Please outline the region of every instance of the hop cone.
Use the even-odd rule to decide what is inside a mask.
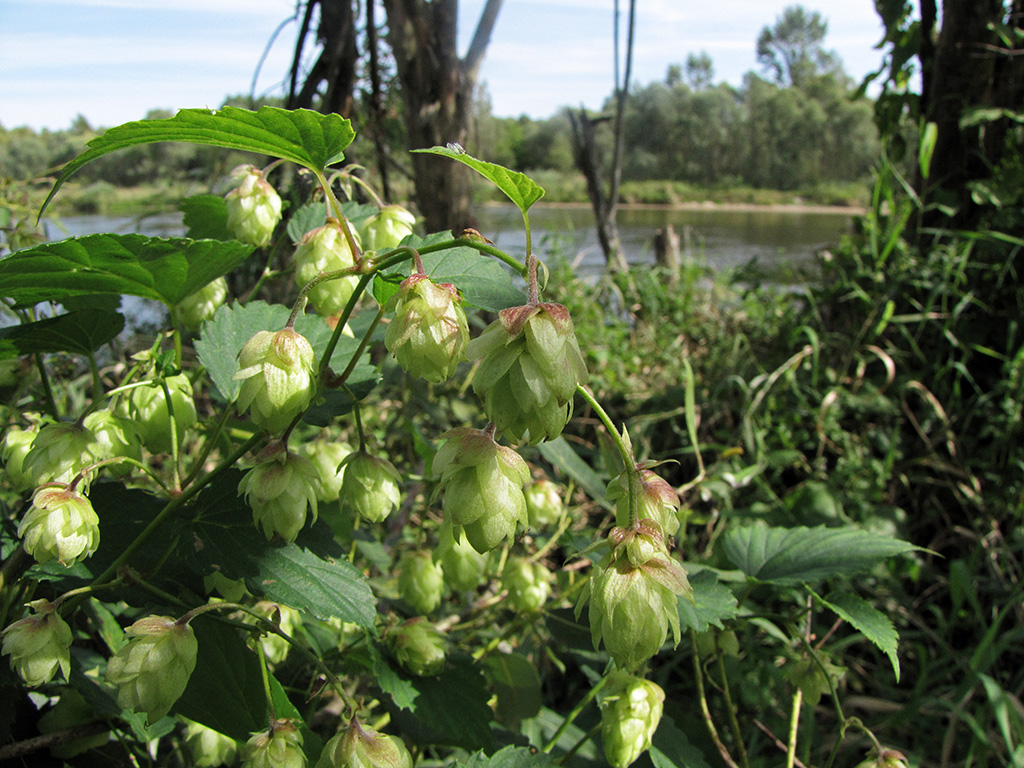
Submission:
[[[6,627],[0,635],[2,639],[2,654],[10,656],[11,667],[31,688],[51,681],[59,668],[65,680],[69,679],[70,665],[70,648],[73,633],[67,623],[62,619],[48,600],[40,599],[29,603],[36,614],[17,621]]]
[[[22,539],[25,550],[41,564],[57,559],[62,565],[70,566],[94,553],[99,545],[99,520],[88,498],[67,486],[44,486],[36,491],[31,506],[18,526],[18,534]]]
[[[276,720],[269,731],[255,734],[249,739],[243,749],[242,768],[305,768],[307,761],[302,747],[303,741],[301,733],[294,724],[286,720]]]
[[[466,347],[466,357],[471,360],[482,360],[473,380],[474,391],[483,401],[486,414],[499,430],[518,442],[525,441],[533,444],[559,436],[572,413],[572,399],[578,385],[586,381],[587,374],[569,314],[564,306],[546,303],[511,308],[500,311],[498,319]]]
[[[232,176],[240,181],[237,186],[225,195],[228,216],[227,228],[234,238],[248,244],[260,247],[265,246],[269,243],[274,230],[281,218],[282,200],[260,171],[252,166],[241,166],[233,171]]]
[[[234,763],[238,750],[238,743],[230,737],[200,723],[185,719],[185,742],[192,756],[193,764],[196,768],[216,768],[216,766],[229,765]]]
[[[355,255],[337,219],[329,218],[325,225],[307,232],[299,241],[293,259],[296,283],[301,288],[322,273],[327,273],[350,268],[355,265]],[[307,296],[317,313],[323,316],[335,315],[342,311],[351,297],[360,278],[353,275],[320,282],[308,291]],[[359,242],[358,234],[352,233],[357,246]]]
[[[449,284],[434,284],[426,275],[416,274],[403,281],[395,298],[395,315],[386,332],[385,345],[406,372],[434,382],[444,381],[452,375],[461,360],[469,337],[467,320],[461,305],[461,299],[455,287]]]
[[[617,525],[626,526],[630,524],[629,507],[629,489],[628,472],[634,471],[638,488],[637,510],[639,519],[651,519],[658,523],[666,536],[672,536],[678,531],[680,524],[677,514],[681,504],[678,494],[670,484],[651,470],[639,467],[634,470],[626,470],[609,483],[606,494],[608,501],[615,503]]]
[[[439,550],[439,556],[445,581],[451,589],[458,591],[467,591],[476,589],[485,579],[487,564],[486,556],[476,551],[470,543],[464,539],[457,540],[450,536],[446,536],[441,539]]]
[[[69,483],[85,467],[95,462],[98,446],[96,436],[86,427],[70,423],[49,423],[40,428],[23,460],[22,471],[24,475],[30,482],[29,487],[38,487],[50,482]]]
[[[145,446],[153,453],[169,453],[172,447],[170,421],[167,399],[161,385],[134,388],[130,395],[131,412],[136,426]],[[197,421],[197,414],[191,382],[183,373],[165,379],[173,410],[178,445],[181,445],[186,433]]]
[[[556,484],[545,478],[536,481],[527,486],[524,493],[528,512],[529,524],[532,529],[539,529],[554,524],[560,519],[563,507],[562,501]]]
[[[401,475],[388,459],[373,456],[364,451],[355,451],[344,460],[344,478],[341,490],[341,497],[344,504],[356,511],[361,519],[373,522],[382,522],[400,504],[400,487]]]
[[[96,458],[101,460],[118,457],[123,457],[141,460],[142,454],[142,447],[139,434],[133,422],[118,416],[113,410],[98,410],[87,415],[82,424],[94,434],[97,442],[94,451]],[[132,473],[133,468],[126,463],[107,464],[105,469],[118,477]]]
[[[513,608],[521,612],[534,613],[542,609],[551,591],[551,572],[543,565],[525,558],[520,557],[509,560],[502,575],[502,586],[508,590],[508,601]]]
[[[217,308],[223,304],[227,296],[228,287],[226,279],[222,276],[217,278],[198,290],[180,300],[172,309],[172,315],[175,323],[192,332],[198,331],[203,321],[211,319]]]
[[[412,768],[413,760],[408,750],[399,738],[379,733],[371,728],[360,725],[354,718],[348,727],[331,738],[324,747],[316,768]]]
[[[314,463],[320,475],[320,489],[317,497],[320,502],[331,502],[336,501],[340,498],[344,475],[343,461],[353,452],[351,446],[344,442],[327,440],[319,440],[311,442],[305,442],[300,447],[301,452]]]
[[[397,247],[405,237],[412,233],[415,223],[415,218],[411,212],[401,206],[395,205],[389,205],[382,208],[380,212],[366,219],[360,228],[360,233],[364,248],[369,251],[377,251]]]
[[[117,687],[117,701],[122,708],[146,713],[150,724],[166,714],[184,691],[195,666],[198,646],[193,630],[188,624],[180,624],[170,617],[150,616],[139,620],[125,630],[130,639],[107,663],[106,680]]]
[[[626,768],[651,746],[652,739],[661,718],[665,696],[663,691],[657,684],[621,671],[611,673],[602,693],[601,704],[601,731],[606,759],[613,768]]]
[[[5,432],[0,449],[0,458],[7,473],[12,485],[16,491],[24,491],[35,487],[34,478],[28,475],[24,468],[24,461],[31,448],[39,429],[38,423],[33,422],[30,426],[24,429],[12,426]]]
[[[467,428],[456,428],[443,435],[446,440],[433,459],[433,472],[440,480],[439,487],[444,489],[445,522],[457,533],[461,527],[474,549],[482,553],[494,548],[504,538],[514,536],[517,522],[525,526],[528,522],[523,487],[529,479],[529,470],[524,460],[512,449],[498,445],[490,432]]]
[[[419,617],[408,620],[388,632],[387,639],[390,650],[400,664],[411,673],[418,676],[436,676],[443,668],[445,661],[445,641],[439,630],[425,618]]]
[[[401,598],[419,614],[428,614],[440,605],[444,592],[444,576],[441,566],[434,563],[431,552],[407,552],[401,559],[399,567],[398,587]]]
[[[278,533],[285,541],[292,542],[306,523],[307,508],[311,509],[313,522],[317,516],[317,494],[319,490],[319,474],[314,464],[309,460],[277,446],[273,446],[261,456],[262,461],[250,470],[242,479],[238,487],[239,494],[244,494],[246,501],[252,509],[254,523],[261,528],[268,540]]]
[[[280,433],[308,406],[315,393],[314,369],[315,359],[313,349],[304,337],[289,327],[277,332],[259,331],[244,345],[239,355],[239,369],[234,378],[242,381],[237,406],[242,410],[250,409],[253,422],[272,434]]]

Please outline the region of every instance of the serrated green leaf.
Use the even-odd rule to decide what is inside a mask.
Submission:
[[[236,241],[194,240],[183,238],[153,238],[136,234],[97,234],[47,243],[13,253],[0,261],[0,295],[14,299],[16,306],[25,307],[44,301],[60,301],[66,298],[99,294],[127,294],[160,301],[170,306],[241,264],[254,248]]]
[[[88,142],[86,150],[65,166],[44,203],[41,212],[69,177],[85,164],[108,153],[135,145],[172,141],[214,146],[251,152],[291,161],[318,172],[344,159],[344,151],[355,136],[350,121],[336,114],[322,114],[309,110],[289,110],[265,106],[255,112],[233,107],[225,107],[216,111],[201,109],[182,109],[172,118],[131,122],[110,129]]]
[[[692,629],[699,633],[707,631],[712,624],[721,629],[725,627],[722,622],[736,617],[739,612],[736,597],[726,585],[719,581],[714,572],[710,570],[702,570],[689,576],[689,582],[693,590],[693,602],[683,596],[678,597],[678,611],[682,630]]]
[[[418,693],[415,681],[395,670],[388,662],[376,644],[368,643],[369,654],[375,681],[382,691],[390,696],[395,705],[400,709],[415,711]]]
[[[512,729],[518,729],[520,722],[539,714],[542,704],[541,682],[536,667],[525,656],[515,653],[498,653],[487,657],[484,662],[485,674],[497,698],[496,714],[500,722]]]
[[[209,194],[186,197],[179,206],[183,213],[183,222],[186,228],[186,236],[191,239],[196,240],[206,239],[229,240],[233,239],[227,228],[227,221],[228,217],[226,200],[221,196]]]
[[[475,753],[462,763],[463,768],[549,768],[555,765],[554,759],[548,754],[523,747],[510,746],[502,748],[490,756],[480,752]]]
[[[685,733],[678,728],[670,716],[665,715],[660,722],[652,740],[652,745],[649,751],[650,758],[655,768],[710,768],[708,764],[700,750],[690,742]]]
[[[181,697],[175,705],[175,712],[237,740],[246,741],[252,733],[266,727],[267,710],[259,661],[241,638],[238,630],[211,617],[201,616],[191,622],[199,646],[195,668]]]
[[[882,651],[889,659],[894,671],[896,682],[900,680],[900,669],[898,655],[898,633],[888,617],[861,597],[851,592],[832,592],[823,598],[811,591],[815,598],[838,615]]]
[[[834,576],[847,575],[869,569],[892,556],[919,549],[910,543],[890,537],[870,533],[854,527],[814,528],[801,527],[791,528],[769,527],[761,523],[733,528],[725,534],[723,545],[726,556],[739,568],[750,577],[760,581],[787,584],[813,583]]]
[[[414,152],[432,154],[450,158],[468,166],[493,183],[525,214],[531,205],[545,195],[545,190],[524,174],[511,170],[500,165],[479,160],[469,155],[460,148],[435,146],[437,147],[413,150]]]
[[[116,337],[124,328],[124,316],[118,313],[99,310],[80,310],[62,315],[16,326],[0,329],[0,359],[35,353],[72,352],[86,355]]]

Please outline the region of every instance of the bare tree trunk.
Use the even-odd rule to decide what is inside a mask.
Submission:
[[[465,142],[468,135],[473,95],[481,63],[503,0],[487,0],[466,56],[461,61],[457,54],[456,39],[458,0],[383,0],[388,20],[388,40],[394,56],[404,107],[408,138],[412,149]],[[413,154],[412,159],[417,203],[428,231],[451,229],[458,231],[472,224],[468,169],[458,163],[448,162],[431,155]]]
[[[292,108],[315,108],[324,113],[334,112],[346,116],[351,115],[354,87],[356,83],[358,56],[354,7],[350,0],[307,0],[306,6],[296,43],[290,74],[291,79],[287,107]],[[321,48],[320,54],[298,90],[299,70],[306,38],[309,32],[314,12],[318,6],[321,18],[317,27],[317,40]],[[316,97],[323,84],[327,88],[318,103]]]
[[[379,40],[375,14],[376,0],[366,0],[366,27],[369,75],[371,89],[369,95],[371,119],[370,124],[374,143],[382,197],[386,201],[391,201],[391,193],[388,170],[389,148],[384,136],[384,124],[385,114],[379,62]]]

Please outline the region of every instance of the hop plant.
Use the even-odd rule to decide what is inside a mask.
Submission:
[[[130,391],[130,410],[133,420],[145,446],[154,454],[170,453],[172,446],[170,413],[163,387],[155,383],[151,386],[138,387]],[[197,423],[197,413],[191,383],[186,375],[178,374],[164,379],[170,398],[178,446],[180,447],[188,430]]]
[[[256,603],[253,607],[254,611],[273,623],[286,634],[293,636],[295,631],[302,624],[302,617],[299,611],[286,605],[264,600]],[[266,660],[272,664],[279,664],[285,660],[290,652],[291,646],[287,639],[273,632],[267,632],[259,637],[259,643]],[[244,614],[242,619],[250,624],[256,620],[248,614]]]
[[[352,447],[343,441],[325,440],[318,440],[310,442],[304,442],[299,449],[316,467],[320,476],[320,487],[317,497],[319,502],[334,502],[340,498],[344,477],[344,469],[343,462],[352,452]]]
[[[477,552],[467,540],[461,538],[457,540],[450,535],[442,538],[439,548],[439,557],[445,581],[451,589],[458,591],[467,591],[476,589],[485,579],[487,567],[487,557],[483,554]]]
[[[225,195],[227,207],[227,229],[235,239],[260,248],[269,244],[274,230],[281,218],[282,210],[282,200],[260,170],[250,165],[237,167],[231,174],[233,181],[238,180],[237,185]]]
[[[317,519],[317,496],[320,482],[317,468],[310,460],[293,453],[277,443],[270,446],[260,455],[260,461],[241,480],[238,487],[239,495],[244,494],[247,503],[253,511],[254,524],[262,529],[268,541],[276,534],[289,543],[293,541],[306,522],[307,509],[312,510],[312,522]]]
[[[335,735],[325,744],[315,768],[412,768],[413,760],[408,750],[399,738],[380,733],[360,724],[354,717],[348,727]]]
[[[228,287],[226,279],[222,276],[217,278],[193,293],[181,299],[172,309],[172,317],[175,323],[191,332],[198,331],[203,321],[211,319],[214,315],[216,309],[222,305],[227,297]]]
[[[20,492],[36,487],[34,479],[27,474],[24,468],[24,461],[31,448],[39,429],[39,425],[37,419],[32,419],[28,427],[22,428],[15,426],[9,427],[5,433],[0,448],[0,458],[14,489]],[[31,417],[36,414],[27,414]]]
[[[150,724],[164,716],[183,693],[195,666],[198,648],[194,632],[187,622],[181,622],[165,616],[150,616],[139,620],[126,629],[129,640],[107,663],[106,681],[117,687],[117,702],[122,708],[137,712],[145,712]]]
[[[50,482],[69,483],[85,468],[96,461],[99,446],[95,435],[83,425],[62,422],[46,424],[40,428],[23,460],[22,471],[26,479],[30,481],[29,487],[38,487]]]
[[[19,524],[18,534],[26,551],[41,565],[56,558],[62,565],[69,566],[92,555],[98,547],[100,537],[99,520],[88,498],[67,485],[59,484],[39,488],[34,495],[31,506]]]
[[[192,764],[198,768],[215,768],[216,766],[229,765],[234,762],[238,751],[238,743],[228,736],[200,723],[183,718],[185,722],[185,742],[192,756]]]
[[[616,514],[616,521],[619,526],[628,526],[630,522],[629,484],[628,473],[633,471],[638,490],[637,505],[638,519],[651,519],[658,523],[666,536],[672,536],[679,530],[680,523],[677,513],[681,505],[680,499],[674,488],[665,480],[649,469],[638,466],[634,469],[624,471],[609,483],[606,493],[607,500],[615,504]]]
[[[524,492],[530,528],[539,529],[555,524],[561,517],[563,506],[557,485],[548,479],[543,478],[528,485]]]
[[[473,380],[474,391],[482,399],[487,416],[499,430],[518,442],[524,441],[533,444],[559,436],[572,414],[572,399],[578,385],[586,381],[587,373],[568,310],[563,305],[544,303],[501,310],[498,319],[467,345],[466,358],[481,361]]]
[[[613,671],[609,677],[601,696],[601,730],[605,756],[612,768],[627,768],[645,751],[649,749],[663,712],[664,692],[657,684],[621,671]]]
[[[908,764],[906,756],[897,750],[883,747],[874,750],[870,756],[856,766],[856,768],[907,768]]]
[[[402,557],[399,566],[398,587],[400,596],[419,614],[429,614],[440,604],[443,597],[445,583],[442,567],[435,563],[429,551],[406,552]]]
[[[400,503],[400,487],[401,475],[391,462],[384,458],[374,456],[363,450],[359,450],[350,454],[343,462],[344,476],[341,492],[341,497],[344,504],[355,511],[361,519],[371,522],[382,522]]]
[[[681,638],[676,596],[681,595],[692,600],[692,590],[680,565],[661,547],[637,557],[643,563],[636,565],[629,555],[629,546],[636,543],[636,532],[617,541],[611,553],[595,568],[583,590],[576,608],[577,617],[589,599],[589,618],[593,643],[596,650],[602,642],[617,666],[626,670],[634,670],[657,653],[666,640],[670,627],[676,646]],[[649,547],[641,541],[642,550]]]
[[[445,442],[438,450],[433,460],[432,471],[439,479],[439,488],[444,490],[445,522],[456,536],[461,528],[474,549],[482,553],[494,548],[504,538],[514,536],[517,523],[527,525],[526,504],[522,489],[529,478],[529,470],[524,460],[512,449],[496,444],[491,431],[457,427],[444,435]]]
[[[254,734],[247,742],[242,751],[243,757],[242,768],[305,768],[307,762],[303,748],[303,737],[295,724],[288,720],[276,720],[271,725],[270,730]]]
[[[383,207],[378,213],[367,218],[360,228],[363,246],[366,250],[377,251],[397,247],[405,237],[413,232],[415,221],[413,214],[403,207],[398,205],[389,205]]]
[[[280,433],[308,406],[315,393],[315,356],[311,346],[305,337],[289,327],[277,332],[259,331],[244,345],[239,355],[239,370],[233,378],[242,381],[237,403],[241,410],[250,410],[253,421],[261,428],[273,434]]]
[[[450,377],[463,357],[469,334],[467,321],[457,289],[451,284],[434,284],[425,274],[414,274],[402,282],[393,300],[395,316],[385,333],[385,345],[406,372],[434,382],[442,382]]]
[[[528,558],[518,557],[509,560],[502,574],[502,586],[508,590],[508,601],[515,610],[530,613],[536,613],[542,609],[550,594],[552,574],[545,566],[537,562],[531,562]]]
[[[142,446],[137,428],[134,423],[119,416],[112,410],[107,409],[90,412],[83,420],[83,425],[93,433],[96,439],[94,452],[97,459],[102,460],[119,457],[123,457],[140,461],[142,457]],[[112,474],[121,477],[131,473],[133,468],[126,463],[114,463],[106,466],[106,470]]]
[[[10,656],[11,668],[32,688],[51,681],[59,669],[65,680],[69,679],[70,667],[70,649],[72,634],[70,627],[58,614],[54,605],[45,598],[28,603],[35,613],[11,624],[0,633],[2,640],[2,654]]]
[[[392,654],[402,667],[417,676],[435,676],[443,669],[446,656],[444,638],[439,630],[425,618],[418,617],[406,621],[390,630],[387,636],[387,642]]]
[[[355,264],[355,255],[339,221],[329,217],[324,225],[308,232],[300,239],[293,257],[296,282],[301,289],[320,274],[352,268]],[[350,299],[360,279],[353,275],[320,282],[308,291],[307,296],[317,313],[324,316],[335,315],[342,311]],[[358,234],[350,230],[355,243],[359,244]]]

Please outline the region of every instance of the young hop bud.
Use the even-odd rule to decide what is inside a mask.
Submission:
[[[282,213],[282,200],[266,179],[261,171],[252,166],[236,168],[232,175],[240,178],[238,185],[225,195],[228,216],[227,229],[234,238],[248,244],[260,247],[266,246],[269,242]]]
[[[627,768],[645,751],[649,749],[663,712],[664,692],[657,684],[621,671],[613,671],[601,694],[601,731],[606,759],[612,768]]]
[[[82,469],[96,461],[98,446],[96,436],[86,427],[75,424],[62,422],[47,424],[41,427],[23,461],[22,470],[26,478],[31,481],[30,487],[37,487],[51,482],[70,483]]]
[[[238,750],[238,743],[233,739],[211,728],[197,722],[182,718],[186,723],[185,736],[185,742],[192,756],[192,764],[197,768],[213,768],[234,763]]]
[[[460,527],[476,551],[483,553],[495,547],[504,539],[514,537],[517,522],[525,526],[528,522],[523,487],[529,479],[529,470],[524,460],[512,449],[496,444],[490,431],[467,428],[455,428],[444,435],[445,442],[438,450],[433,461],[433,474],[439,478],[439,488],[444,490],[445,521],[457,537]]]
[[[341,490],[341,497],[344,504],[355,511],[363,521],[382,522],[400,503],[400,487],[401,475],[391,462],[383,458],[373,456],[361,450],[350,454],[344,461],[344,478]]]
[[[233,378],[242,381],[237,403],[240,410],[250,409],[253,423],[272,434],[280,433],[309,405],[315,393],[315,356],[311,346],[305,338],[290,327],[277,332],[259,331],[244,345],[239,355],[239,370]]]
[[[407,209],[397,205],[389,205],[382,208],[380,212],[366,219],[360,228],[360,234],[362,238],[364,248],[369,251],[379,251],[397,247],[405,237],[412,233],[415,223],[415,217]]]
[[[134,423],[117,415],[111,409],[95,411],[87,415],[82,424],[95,435],[97,443],[94,452],[98,460],[120,457],[130,458],[139,461],[142,456],[142,446],[140,437]],[[130,474],[134,468],[127,463],[113,463],[105,466],[104,469],[114,475],[120,477]]]
[[[412,768],[413,760],[408,750],[399,738],[383,734],[360,724],[354,717],[348,727],[331,738],[324,747],[315,768]]]
[[[874,751],[869,757],[857,765],[856,768],[907,768],[908,764],[906,756],[896,750],[883,747],[879,750]]]
[[[88,498],[65,485],[41,486],[34,495],[31,506],[19,524],[18,534],[26,551],[41,565],[55,558],[63,565],[69,566],[92,555],[98,547],[100,535],[99,520]]]
[[[292,542],[306,523],[307,508],[311,509],[313,523],[317,517],[317,494],[319,490],[319,474],[314,464],[309,460],[282,448],[278,443],[267,448],[260,456],[260,462],[243,477],[238,486],[238,492],[245,495],[246,503],[252,508],[254,524],[262,529],[267,539],[272,539],[276,533],[287,542]]]
[[[19,620],[6,627],[0,635],[2,639],[2,654],[10,656],[11,667],[24,681],[28,686],[33,687],[49,682],[59,669],[65,680],[69,679],[72,632],[67,623],[62,619],[48,600],[40,599],[29,603],[35,614]]]
[[[596,650],[602,641],[617,666],[626,670],[634,670],[657,653],[666,640],[670,627],[676,646],[680,638],[677,596],[682,595],[692,599],[692,591],[682,567],[664,552],[651,556],[641,565],[636,565],[616,547],[594,570],[583,590],[575,611],[578,616],[589,599],[589,617],[593,643]]]
[[[242,768],[305,768],[307,763],[303,747],[303,740],[300,730],[289,720],[278,720],[273,722],[270,730],[254,734],[247,742],[242,751],[243,757]]]
[[[470,543],[464,539],[457,540],[450,536],[443,536],[439,548],[439,557],[445,581],[451,589],[458,591],[466,591],[475,590],[485,579],[487,568],[487,556],[476,551]]]
[[[435,676],[443,669],[445,661],[445,641],[439,630],[425,618],[419,617],[408,620],[389,631],[387,641],[391,652],[402,667],[416,676]]]
[[[677,513],[681,505],[679,496],[671,485],[652,471],[638,466],[635,470],[627,470],[620,474],[609,483],[606,493],[607,500],[615,504],[616,512],[616,521],[619,526],[626,526],[630,525],[629,502],[629,484],[627,472],[634,471],[638,490],[637,508],[638,520],[647,519],[653,520],[659,524],[665,536],[672,536],[678,531],[680,523]]]
[[[451,284],[434,284],[425,274],[415,274],[403,281],[393,300],[395,316],[389,325],[385,337],[385,346],[396,358],[402,368],[412,375],[436,382],[444,381],[452,375],[461,360],[469,337],[468,324],[457,289]]]
[[[533,444],[559,436],[572,413],[572,399],[578,385],[586,381],[587,373],[575,334],[572,319],[564,306],[546,303],[533,306],[528,305],[501,310],[498,319],[467,345],[466,358],[481,361],[473,380],[474,391],[483,400],[486,416],[515,441]]]
[[[172,315],[174,322],[192,333],[198,331],[203,321],[212,319],[217,308],[223,304],[227,296],[228,287],[226,279],[222,276],[215,279],[202,288],[180,300],[172,309]]]
[[[522,557],[509,559],[502,575],[502,586],[508,590],[508,599],[511,606],[516,610],[529,613],[536,613],[542,609],[551,592],[551,572],[541,564]]]
[[[329,217],[324,225],[306,233],[299,242],[293,257],[296,284],[300,289],[320,274],[351,268],[355,265],[355,255],[339,221]],[[357,276],[351,275],[319,283],[306,294],[318,315],[328,316],[340,313],[349,301],[359,281]],[[359,236],[350,230],[356,245],[359,246]]]
[[[529,524],[532,529],[540,529],[555,524],[561,517],[563,506],[557,484],[545,478],[536,481],[527,486],[524,492],[527,508]]]
[[[404,553],[399,566],[398,586],[400,597],[419,614],[429,614],[440,604],[444,593],[444,576],[441,566],[434,563],[431,553],[426,551]]]
[[[198,646],[193,629],[186,623],[180,623],[169,617],[150,616],[137,621],[125,630],[130,639],[107,663],[106,681],[117,687],[117,702],[124,709],[146,713],[149,724],[164,716],[183,693],[195,666]]]
[[[130,391],[130,410],[139,433],[145,446],[154,454],[169,454],[172,448],[171,423],[167,400],[163,387],[157,383],[151,386],[138,387]],[[165,379],[173,413],[177,442],[180,447],[188,430],[192,428],[198,420],[191,382],[185,374],[178,374]]]
[[[612,552],[613,558],[626,557],[632,565],[639,567],[657,555],[667,558],[669,554],[664,541],[664,536],[660,525],[651,519],[642,519],[634,526],[613,528],[609,534],[608,539],[612,546]]]
[[[0,459],[14,489],[19,492],[28,490],[35,487],[34,478],[28,475],[24,469],[24,461],[39,431],[38,422],[33,421],[27,428],[20,428],[12,425],[6,432],[0,445]]]

